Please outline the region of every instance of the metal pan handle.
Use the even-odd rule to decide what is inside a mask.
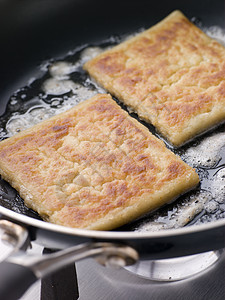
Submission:
[[[0,264],[0,299],[7,299],[12,300],[17,299],[22,296],[25,291],[38,279],[42,278],[69,264],[88,257],[95,257],[100,264],[117,268],[134,264],[138,259],[138,255],[135,249],[125,245],[105,242],[100,242],[80,244],[54,253],[40,256],[27,254],[26,252],[21,250],[27,242],[28,233],[26,233],[26,229],[21,226],[5,220],[0,220],[0,228],[3,228],[5,232],[4,239],[11,239],[15,242],[16,238],[18,242],[15,248],[16,249],[5,261]]]

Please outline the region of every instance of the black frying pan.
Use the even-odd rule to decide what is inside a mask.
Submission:
[[[82,44],[99,42],[114,34],[130,33],[143,27],[147,28],[159,21],[175,9],[180,9],[189,18],[195,17],[206,26],[217,25],[224,28],[224,1],[161,1],[157,3],[152,1],[113,1],[108,3],[104,1],[74,1],[70,0],[62,1],[51,0],[41,1],[0,1],[0,16],[1,64],[0,97],[1,101],[0,114],[4,113],[8,99],[18,88],[25,85],[32,76],[36,77],[40,76],[39,64],[52,57],[56,58]],[[1,203],[0,212],[5,219],[10,220],[19,225],[13,225],[4,220],[0,224],[6,229],[7,237],[12,236],[19,250],[26,248],[28,240],[34,240],[49,248],[64,249],[71,248],[68,253],[62,253],[64,264],[89,255],[98,256],[103,264],[130,264],[140,257],[142,259],[156,259],[181,256],[224,248],[225,234],[225,223],[224,219],[207,224],[151,233],[151,232],[142,233],[130,231],[129,226],[124,229],[109,232],[93,231],[66,228],[43,222],[30,212],[23,209],[18,213]],[[20,262],[26,260],[23,255],[18,257],[14,255],[1,265],[0,278],[0,299],[15,299],[21,295],[29,285],[33,283],[37,278],[46,275],[45,271],[37,273],[37,268],[40,272],[40,264],[32,260],[26,265]],[[45,265],[46,269],[53,273],[54,268]],[[9,293],[15,285],[14,293]],[[59,263],[58,268],[63,264]]]

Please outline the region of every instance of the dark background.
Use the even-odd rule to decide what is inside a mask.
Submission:
[[[174,1],[156,0],[152,1],[142,0],[130,1],[114,0],[108,1],[97,0],[93,1],[89,0],[0,0],[0,115],[4,112],[6,103],[13,92],[20,87],[25,85],[31,76],[38,76],[38,67],[42,61],[65,54],[70,50],[81,44],[95,42],[108,37],[113,34],[120,34],[132,32],[143,27],[148,28],[166,16],[175,9],[179,9],[190,19],[195,17],[201,21],[203,25],[208,26],[217,25],[225,28],[225,0],[213,0],[186,0]]]

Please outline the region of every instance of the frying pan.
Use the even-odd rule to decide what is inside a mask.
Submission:
[[[175,9],[179,9],[189,18],[195,17],[206,26],[216,25],[225,28],[224,1],[220,0],[196,1],[187,0],[183,1],[121,1],[115,0],[110,2],[81,0],[74,1],[70,0],[59,1],[53,0],[35,0],[31,1],[23,0],[0,0],[0,37],[1,43],[0,56],[1,60],[0,87],[0,114],[4,113],[9,98],[19,87],[24,86],[30,78],[39,76],[39,64],[53,57],[56,58],[82,44],[100,42],[111,35],[129,33],[141,28],[148,28],[163,18]],[[1,204],[0,211],[2,218],[0,225],[5,231],[5,238],[15,244],[15,251],[5,262],[1,263],[0,278],[0,299],[17,299],[36,279],[56,270],[67,263],[89,256],[96,256],[102,264],[118,266],[131,264],[139,259],[156,259],[169,258],[194,254],[224,248],[225,236],[225,219],[205,224],[155,232],[133,232],[127,226],[125,230],[109,231],[92,231],[68,228],[44,222],[31,215],[13,211]],[[50,248],[63,250],[52,256],[38,258],[28,257],[24,252],[31,240]]]

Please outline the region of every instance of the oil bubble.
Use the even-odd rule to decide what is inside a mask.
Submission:
[[[17,116],[13,117],[8,121],[6,125],[6,129],[8,133],[9,136],[15,135],[17,133],[27,128],[28,126],[27,121],[20,117],[20,116]]]

